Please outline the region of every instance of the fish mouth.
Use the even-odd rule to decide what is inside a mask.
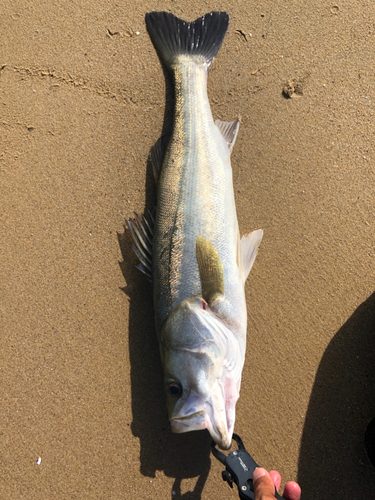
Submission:
[[[186,421],[194,419],[200,416],[204,416],[204,413],[206,413],[202,410],[193,413],[189,415],[183,416],[179,416],[173,417],[169,420],[174,421]]]
[[[222,415],[222,411],[218,413],[213,407],[211,403],[206,403],[204,411],[199,411],[186,416],[170,418],[170,423],[172,432],[177,433],[183,433],[198,430],[202,430],[207,429],[215,442],[221,449],[228,450],[231,446],[233,430],[234,425],[230,424],[227,419],[227,415]]]
[[[235,405],[238,398],[238,393],[236,392],[232,395],[226,392],[221,381],[217,380],[213,385],[212,390],[212,394],[210,400],[205,403],[205,424],[212,438],[221,449],[227,450],[231,447],[235,418]]]
[[[202,430],[207,429],[215,443],[222,449],[226,450],[231,447],[234,424],[234,415],[231,419],[231,409],[226,408],[221,405],[215,405],[213,401],[209,400],[204,404],[204,409],[187,415],[181,416],[177,415],[171,418],[170,419],[171,430],[175,433],[183,433],[198,430]]]
[[[201,430],[206,428],[206,417],[204,411],[198,411],[189,415],[178,417],[178,416],[170,418],[170,422],[172,430],[172,432],[177,433],[182,433],[191,431],[196,430]]]
[[[228,450],[231,446],[232,441],[233,429],[234,425],[230,425],[226,418],[222,419],[216,420],[215,410],[211,408],[206,412],[205,419],[205,426],[209,432],[213,440],[221,449]]]

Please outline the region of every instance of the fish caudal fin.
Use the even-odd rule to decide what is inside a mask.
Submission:
[[[228,28],[229,22],[229,15],[225,12],[212,12],[205,15],[193,22],[187,22],[167,12],[152,12],[146,14],[145,18],[148,31],[153,42],[167,66],[170,67],[179,55],[203,56],[205,63],[209,66],[216,55],[221,46]]]
[[[263,235],[263,230],[257,230],[247,235],[242,237],[240,242],[241,246],[242,262],[242,270],[243,282],[245,282],[249,274],[255,260],[257,254],[258,248],[261,242]]]

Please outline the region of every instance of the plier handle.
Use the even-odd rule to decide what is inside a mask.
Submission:
[[[232,452],[228,455],[226,455],[216,448],[216,444],[212,440],[211,447],[212,454],[227,468],[222,473],[222,477],[225,482],[226,480],[232,489],[233,487],[233,483],[237,484],[240,500],[254,500],[253,475],[254,470],[259,467],[252,457],[246,450],[241,438],[237,434],[233,434],[233,438],[236,442],[238,446],[237,450]],[[285,500],[275,489],[275,498],[279,500]]]

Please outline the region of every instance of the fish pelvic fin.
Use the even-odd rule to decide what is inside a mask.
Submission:
[[[145,274],[149,281],[152,281],[152,250],[153,240],[154,218],[152,213],[149,210],[147,216],[139,216],[135,211],[134,215],[136,216],[125,221],[133,239],[132,248],[139,261],[139,262],[136,266],[141,272]]]
[[[228,146],[230,153],[232,152],[238,133],[240,124],[240,120],[236,119],[231,122],[222,121],[218,119],[215,122],[215,124],[219,129],[222,135]]]
[[[249,274],[255,260],[259,246],[261,242],[263,235],[263,230],[256,230],[247,235],[245,235],[241,238],[240,245],[241,256],[240,263],[240,271],[242,275],[244,284]]]
[[[205,63],[209,66],[216,55],[221,46],[228,28],[229,22],[229,15],[225,12],[217,12],[213,11],[192,22],[187,22],[167,12],[155,12],[147,13],[145,17],[146,25],[150,36],[155,47],[168,67],[172,65],[178,56],[182,55],[199,56],[203,56]]]
[[[218,253],[211,242],[202,236],[198,235],[196,241],[196,255],[199,271],[202,288],[202,296],[207,303],[211,304],[220,296],[224,295],[224,273],[223,266]]]

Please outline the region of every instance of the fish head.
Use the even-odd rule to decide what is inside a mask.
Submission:
[[[214,441],[223,449],[229,449],[231,445],[235,416],[235,405],[238,398],[243,359],[236,338],[223,321],[214,314],[202,298],[198,297],[182,302],[170,315],[166,321],[162,334],[162,358],[165,376],[165,387],[169,417],[173,432],[180,433],[203,429],[208,429]]]

